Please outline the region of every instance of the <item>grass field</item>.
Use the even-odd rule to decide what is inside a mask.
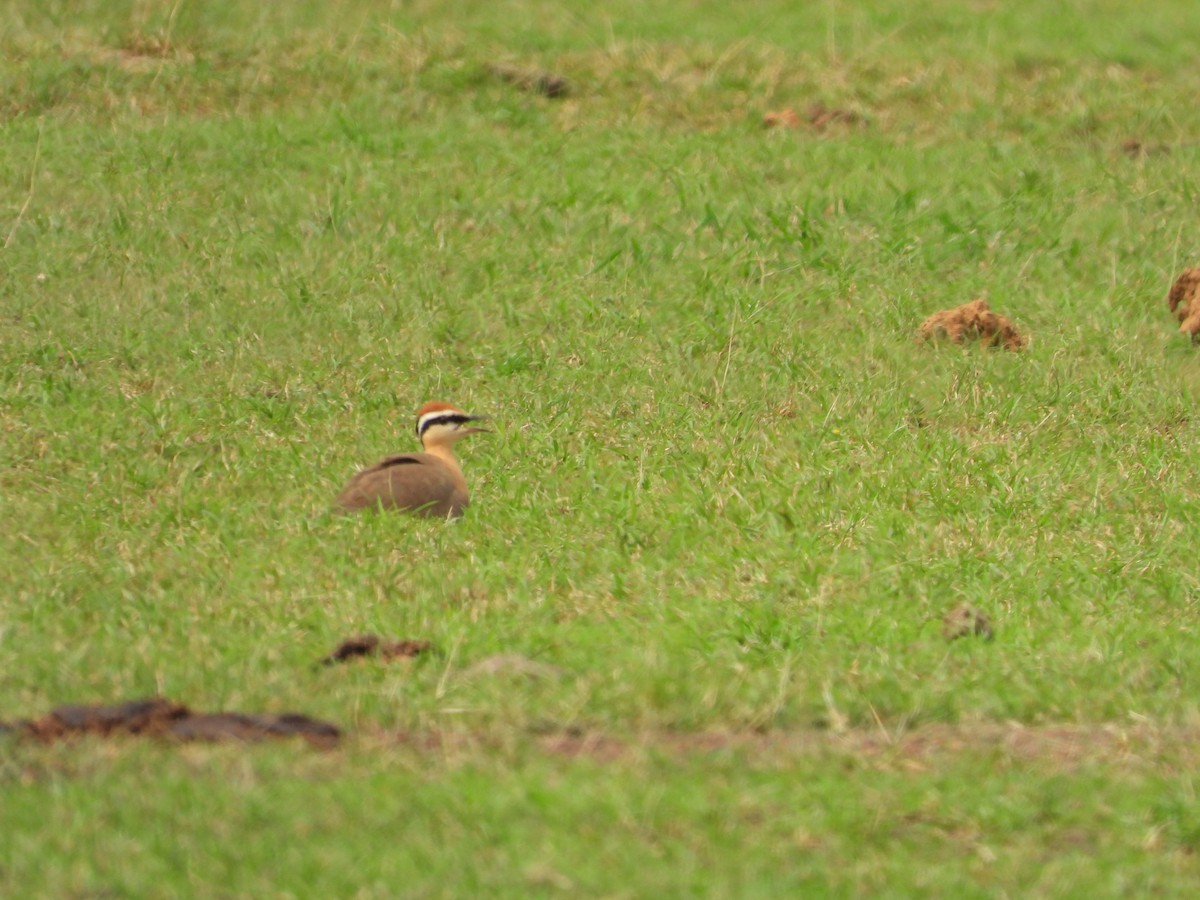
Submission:
[[[294,1],[286,4],[11,0],[0,17],[0,572],[0,721],[40,715],[55,706],[164,695],[199,709],[309,713],[346,730],[336,751],[296,743],[191,745],[95,739],[44,746],[0,735],[0,895],[17,897],[318,896],[1194,896],[1200,886],[1197,524],[1200,520],[1200,357],[1165,309],[1172,278],[1199,259],[1200,81],[1195,10],[1180,2],[930,0],[611,3]],[[495,433],[459,445],[474,504],[459,522],[329,515],[330,500],[356,468],[415,446],[412,415],[428,399],[492,415]],[[924,317],[981,295],[1032,339],[1022,353],[915,343]],[[439,652],[404,662],[315,667],[342,637],[363,632],[432,641]],[[964,601],[990,616],[996,639],[943,640],[941,617]],[[566,76],[571,92],[554,100],[497,76],[497,65]],[[541,676],[470,671],[494,654],[518,654],[543,666]],[[799,128],[763,128],[765,112],[798,109]],[[848,115],[818,126],[803,120],[814,103]]]

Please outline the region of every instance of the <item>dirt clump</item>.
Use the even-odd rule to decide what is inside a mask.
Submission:
[[[331,746],[337,743],[341,732],[336,726],[301,714],[261,715],[221,712],[222,713],[191,715],[174,724],[169,732],[171,737],[185,741],[220,741],[227,740],[254,741],[279,737],[300,737],[317,746]]]
[[[431,642],[423,640],[409,640],[387,641],[372,633],[349,638],[343,641],[332,653],[321,660],[321,664],[328,665],[369,657],[377,657],[386,661],[404,658],[413,658],[434,650],[434,646]]]
[[[959,307],[938,312],[928,317],[919,328],[919,340],[926,341],[944,339],[957,343],[962,343],[968,340],[980,340],[989,346],[1013,350],[1021,350],[1027,341],[1019,332],[1011,320],[1002,315],[992,312],[986,300],[977,299]]]
[[[989,641],[993,639],[994,633],[989,617],[973,605],[963,602],[947,612],[943,619],[942,626],[942,635],[948,642],[967,636],[977,636]]]
[[[1168,295],[1168,306],[1181,323],[1179,329],[1182,333],[1190,335],[1193,341],[1200,341],[1200,268],[1188,268],[1181,273],[1172,286]]]
[[[288,713],[277,715],[222,712],[206,714],[193,712],[183,705],[165,698],[150,698],[111,705],[64,705],[35,720],[8,724],[5,729],[47,743],[89,735],[102,737],[141,736],[187,741],[258,740],[269,737],[299,736],[317,746],[332,746],[341,737],[337,726],[300,714]]]
[[[172,725],[190,714],[186,707],[164,698],[152,698],[106,706],[66,705],[58,707],[46,715],[29,723],[27,731],[39,740],[52,741],[75,735],[91,734],[105,737],[119,733],[135,735],[160,735],[169,731]]]
[[[505,65],[492,65],[487,68],[490,74],[524,91],[535,93],[550,99],[558,99],[568,96],[571,91],[570,83],[565,77],[548,71],[531,70]]]

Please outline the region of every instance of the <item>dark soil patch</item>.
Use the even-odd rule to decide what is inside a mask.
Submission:
[[[1181,273],[1172,286],[1168,295],[1169,308],[1176,316],[1180,323],[1180,331],[1191,336],[1193,341],[1200,341],[1200,268],[1188,268]]]
[[[12,723],[0,723],[0,731],[11,731],[46,743],[88,735],[104,737],[125,736],[143,736],[184,741],[260,740],[265,738],[299,736],[316,746],[328,747],[336,744],[342,732],[334,725],[299,714],[266,715],[223,712],[206,714],[193,712],[183,705],[164,698],[152,698],[106,706],[68,705],[59,707],[39,719]]]
[[[163,698],[154,698],[106,706],[67,705],[56,708],[46,716],[28,723],[27,731],[39,740],[52,741],[76,734],[89,734],[107,737],[116,733],[134,734],[166,734],[174,724],[190,715],[186,707]]]
[[[571,91],[570,82],[564,77],[551,72],[523,69],[518,67],[499,65],[494,65],[487,68],[490,74],[522,90],[553,99],[565,98]]]
[[[320,660],[325,666],[368,657],[377,657],[386,661],[404,658],[412,658],[432,651],[435,647],[431,642],[422,640],[407,640],[387,641],[376,635],[367,634],[346,639],[328,656]]]
[[[953,309],[941,311],[930,316],[920,325],[919,340],[931,340],[948,339],[956,343],[962,343],[968,340],[980,340],[993,347],[1002,347],[1008,350],[1021,350],[1025,345],[1026,341],[1007,317],[992,312],[984,299],[978,299]]]
[[[341,732],[336,726],[301,714],[263,715],[251,715],[225,712],[221,713],[193,715],[181,720],[171,728],[170,735],[177,739],[191,741],[212,741],[233,740],[250,741],[279,737],[301,737],[315,745],[331,746],[337,742]]]

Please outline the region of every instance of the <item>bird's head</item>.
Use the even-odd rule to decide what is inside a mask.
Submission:
[[[453,445],[458,440],[470,434],[486,432],[489,429],[473,426],[469,423],[487,420],[486,416],[472,415],[450,404],[442,402],[431,402],[424,405],[417,413],[416,431],[424,447]]]

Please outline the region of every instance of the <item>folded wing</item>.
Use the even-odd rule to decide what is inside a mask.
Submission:
[[[404,510],[431,517],[460,516],[468,501],[464,482],[440,460],[426,453],[393,455],[356,474],[349,482],[335,501],[335,508],[345,512],[370,509]]]

